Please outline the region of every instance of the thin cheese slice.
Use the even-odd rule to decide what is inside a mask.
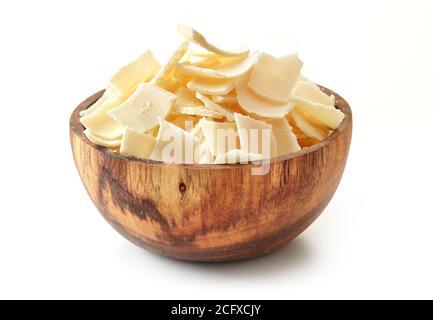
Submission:
[[[187,87],[192,90],[202,94],[211,95],[225,95],[234,89],[235,81],[234,79],[223,79],[219,80],[195,78],[187,83]]]
[[[210,110],[204,107],[200,106],[197,107],[178,107],[171,113],[174,114],[179,114],[192,115],[206,117],[216,119],[221,119],[225,116],[217,111]]]
[[[100,146],[111,148],[119,147],[121,143],[121,140],[119,139],[110,140],[99,137],[91,132],[89,129],[87,129],[82,132],[86,135],[86,136],[91,142]]]
[[[159,70],[156,74],[152,79],[150,83],[156,85],[161,84],[159,83],[164,81],[163,80],[171,71],[177,64],[182,58],[188,49],[189,41],[184,41],[170,58],[168,62],[161,68]]]
[[[204,68],[195,66],[188,64],[182,63],[178,64],[179,68],[185,73],[187,74],[205,78],[212,78],[221,79],[236,78],[244,74],[249,71],[256,61],[260,55],[260,53],[256,51],[251,51],[245,58],[241,60],[237,63],[232,63],[219,66],[212,68]]]
[[[131,129],[139,133],[144,133],[152,129],[158,125],[158,117],[165,118],[169,113],[176,98],[175,95],[159,87],[146,83],[141,83],[137,88],[137,90],[120,106],[107,112],[108,115],[110,116],[122,125]]]
[[[108,86],[101,97],[92,105],[88,108],[80,112],[80,117],[88,115],[92,113],[102,106],[106,101],[113,100],[117,97],[118,93],[117,92],[112,86]]]
[[[215,158],[212,154],[210,150],[210,148],[207,142],[203,140],[197,147],[195,151],[195,163],[202,164],[210,164],[214,162]]]
[[[216,103],[204,96],[199,93],[196,94],[196,95],[198,99],[202,101],[205,105],[206,107],[215,112],[216,112],[224,117],[229,121],[233,122],[234,120],[234,115],[233,111],[224,108],[220,106]]]
[[[178,25],[177,30],[179,34],[188,40],[194,43],[211,52],[224,56],[245,56],[248,52],[248,48],[242,48],[238,50],[223,50],[209,43],[204,36],[197,31],[189,27],[182,25]]]
[[[120,149],[121,153],[126,155],[133,156],[144,159],[148,159],[154,148],[156,140],[152,135],[148,134],[141,134],[127,128],[124,131]]]
[[[305,114],[305,116],[314,122],[317,122],[330,128],[331,129],[336,129],[344,118],[345,117],[344,113],[332,106],[326,106],[319,103],[315,103],[301,98],[296,97],[292,97],[291,101],[296,104],[296,109],[298,109]]]
[[[177,108],[184,107],[199,107],[203,106],[203,103],[195,97],[194,92],[187,89],[188,88],[180,87],[176,92],[176,101],[175,101],[173,109],[176,110]]]
[[[149,80],[157,73],[161,66],[150,51],[146,51],[136,60],[130,63],[122,68],[112,77],[110,81],[113,87],[121,94],[128,95],[132,93],[140,82],[145,82]]]
[[[235,113],[234,115],[239,137],[241,149],[248,153],[261,154],[264,158],[268,158],[277,155],[277,150],[276,141],[274,136],[272,132],[272,125],[269,124],[263,121],[257,120],[250,117]]]
[[[111,99],[105,101],[99,108],[88,115],[84,116],[80,118],[80,122],[88,129],[94,134],[104,139],[111,140],[115,139],[121,136],[123,129],[122,125],[115,121],[114,119],[107,115],[107,111],[108,111],[118,106],[126,100],[128,97],[120,94]]]
[[[190,132],[192,134],[199,139],[200,142],[203,142],[205,138],[203,132],[201,128],[201,124],[199,121]]]
[[[150,157],[151,160],[162,161],[169,164],[176,163],[176,164],[183,163],[194,163],[194,153],[200,141],[195,136],[176,126],[160,118],[159,117],[160,127],[155,147]]]
[[[225,153],[233,149],[239,148],[239,142],[236,128],[236,124],[232,122],[215,122],[202,119],[200,122],[204,137],[209,146],[211,153],[215,156]]]
[[[298,143],[297,138],[288,122],[285,118],[280,119],[270,119],[266,121],[272,125],[272,132],[275,138],[276,142],[276,156],[284,155],[287,154],[299,151],[301,148]]]
[[[248,84],[248,88],[252,90],[256,94],[261,97],[277,103],[287,103],[289,100],[291,91],[292,91],[300,74],[303,64],[303,62],[298,58],[297,54],[289,55],[277,58],[265,53],[263,53],[258,60],[252,71]]]
[[[296,124],[296,125],[303,133],[309,137],[315,138],[316,139],[320,141],[326,138],[329,134],[329,130],[316,126],[307,120],[303,114],[298,112],[294,109],[291,113],[291,115]]]
[[[279,104],[275,104],[264,100],[258,97],[248,89],[247,85],[249,76],[249,73],[239,78],[236,84],[236,88],[237,96],[239,104],[246,112],[251,113],[264,118],[283,118],[293,109],[294,105],[293,103]]]
[[[300,98],[309,101],[327,106],[334,107],[335,105],[335,96],[329,96],[325,93],[314,83],[308,80],[304,79],[297,82],[297,83],[291,94],[294,97]]]
[[[227,152],[228,153],[218,155],[215,159],[214,164],[228,164],[245,163],[258,161],[263,160],[263,158],[261,154],[248,153],[243,150],[238,149],[234,149]]]
[[[230,95],[230,94],[228,95],[222,95],[224,96],[218,95],[212,95],[211,99],[215,102],[221,104],[232,105],[237,104],[237,97],[234,95]]]
[[[213,57],[198,59],[194,59],[191,57],[190,59],[191,65],[204,68],[210,68],[219,65],[221,60],[219,56],[214,55]],[[191,61],[192,60],[197,60],[195,61]]]
[[[188,132],[192,132],[192,131],[198,123],[200,118],[196,116],[184,114],[174,114],[172,113],[165,119],[169,122],[184,130]]]

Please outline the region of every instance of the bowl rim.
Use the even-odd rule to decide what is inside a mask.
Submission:
[[[70,131],[75,133],[82,141],[110,158],[141,163],[148,165],[168,166],[173,167],[173,166],[180,167],[200,169],[222,169],[246,167],[254,167],[258,165],[251,162],[244,164],[168,164],[161,161],[140,158],[132,156],[127,156],[111,150],[105,147],[99,146],[93,143],[85,137],[84,132],[85,128],[80,121],[80,111],[85,110],[98,100],[105,91],[105,89],[97,92],[80,103],[73,111],[70,118]],[[342,96],[327,88],[319,85],[320,89],[327,94],[335,96],[335,106],[346,115],[340,125],[329,136],[317,144],[305,148],[300,151],[271,158],[268,163],[271,164],[278,162],[289,160],[304,156],[315,152],[323,148],[339,138],[343,133],[351,128],[352,122],[352,112],[349,104]]]

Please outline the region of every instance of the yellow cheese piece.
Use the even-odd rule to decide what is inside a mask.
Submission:
[[[234,89],[235,81],[234,79],[207,79],[195,78],[187,83],[187,87],[192,90],[202,94],[211,95],[225,95]]]
[[[194,92],[191,91],[186,88],[182,87],[181,87],[175,92],[176,96],[176,100],[174,104],[173,110],[176,110],[177,108],[184,107],[199,107],[203,106],[203,103],[195,97]]]
[[[149,80],[157,73],[161,66],[150,51],[146,51],[136,60],[130,63],[122,68],[112,77],[110,81],[113,87],[121,94],[128,95],[132,93],[140,82],[145,82]]]
[[[214,164],[232,164],[241,163],[245,164],[245,163],[258,161],[263,160],[263,156],[259,154],[248,153],[243,150],[238,149],[234,149],[227,152],[228,153],[218,155],[215,159]]]
[[[233,122],[234,120],[234,115],[233,111],[224,108],[220,106],[216,103],[204,96],[197,92],[196,97],[203,102],[206,107],[215,112],[216,112],[224,117],[229,121]]]
[[[176,97],[175,95],[163,89],[148,83],[141,83],[133,94],[121,105],[107,112],[108,115],[125,127],[127,127],[139,133],[144,133],[152,129],[158,125],[158,117],[165,118],[170,112]]]
[[[186,115],[191,115],[207,117],[211,118],[220,119],[225,118],[222,114],[216,110],[212,110],[204,107],[202,102],[194,96],[193,92],[185,88],[181,87],[176,91],[177,97],[173,109],[172,114],[175,115],[185,114]]]
[[[290,94],[294,87],[302,69],[303,63],[296,54],[276,58],[269,54],[263,53],[258,60],[252,71],[248,84],[248,88],[252,90],[256,94],[261,97],[277,103],[283,104],[289,102]]]
[[[209,146],[210,152],[215,156],[226,153],[231,150],[239,148],[239,141],[237,135],[236,124],[232,122],[215,122],[202,119],[200,123],[205,139]]]
[[[279,104],[275,104],[260,98],[250,91],[247,86],[249,74],[246,74],[237,80],[236,87],[237,97],[239,104],[246,112],[251,113],[264,118],[282,118],[286,116],[294,107],[293,103]]]
[[[157,85],[166,77],[182,58],[188,49],[189,41],[184,41],[170,58],[168,62],[161,68],[159,70],[149,83],[156,85]]]
[[[247,54],[249,50],[246,48],[242,48],[238,50],[223,50],[209,43],[204,36],[197,31],[187,26],[182,25],[178,25],[177,28],[178,33],[186,39],[194,43],[211,52],[224,56],[243,56]]]
[[[200,142],[195,136],[176,126],[169,122],[159,118],[160,125],[155,147],[150,157],[151,160],[162,161],[169,164],[176,163],[194,163],[194,152]]]
[[[211,99],[216,103],[223,104],[232,105],[237,104],[237,97],[234,95],[230,95],[212,95]]]
[[[86,135],[86,136],[91,142],[100,146],[111,148],[117,147],[120,146],[121,142],[121,140],[119,139],[110,140],[99,137],[91,132],[89,129],[87,129],[82,132]]]
[[[285,118],[280,119],[270,119],[265,121],[272,125],[272,132],[275,138],[276,142],[276,156],[278,156],[287,154],[299,151],[301,148],[297,140],[297,138],[288,122]]]
[[[107,111],[108,111],[118,106],[126,100],[127,96],[119,94],[118,95],[106,101],[97,109],[88,115],[84,116],[80,118],[80,122],[88,129],[94,134],[104,139],[112,140],[121,136],[123,129],[122,125],[115,121],[114,119],[107,115]]]
[[[277,150],[276,141],[272,131],[272,125],[260,120],[258,120],[236,113],[234,115],[239,137],[241,149],[248,153],[261,154],[265,159],[277,155]]]
[[[80,112],[80,117],[85,116],[90,114],[95,111],[100,107],[107,101],[110,100],[114,100],[118,94],[116,90],[113,87],[109,86],[104,92],[102,96],[92,105],[88,108]]]
[[[156,140],[152,135],[148,134],[142,134],[126,128],[124,131],[120,149],[120,153],[131,156],[133,156],[144,159],[148,159],[154,148]]]
[[[225,64],[221,66],[217,66],[213,68],[206,68],[198,67],[193,65],[182,63],[177,64],[182,71],[187,74],[204,78],[212,78],[221,79],[236,78],[244,74],[249,71],[259,57],[260,53],[256,51],[252,51],[243,59],[236,63]]]
[[[321,141],[326,138],[329,134],[329,130],[323,128],[315,125],[306,119],[304,115],[300,113],[295,110],[291,111],[291,115],[296,124],[296,125],[303,133],[309,137],[311,137]]]
[[[171,123],[178,127],[179,127],[188,132],[192,132],[192,131],[198,123],[198,122],[200,118],[196,116],[192,115],[182,114],[173,114],[173,113],[167,117],[166,120]]]
[[[220,60],[219,56],[215,56],[213,57],[198,59],[196,59],[190,58],[190,60],[191,65],[204,68],[210,68],[219,65],[221,61]],[[192,60],[197,60],[195,61],[191,61]]]
[[[335,96],[329,96],[325,93],[314,83],[308,80],[304,79],[297,82],[297,83],[291,94],[292,96],[309,101],[331,107],[335,107]]]
[[[344,113],[332,106],[326,106],[319,103],[312,102],[301,98],[296,97],[292,97],[291,100],[296,105],[296,109],[299,109],[306,117],[312,121],[326,126],[332,129],[336,129],[344,118],[345,117]]]
[[[192,115],[206,117],[216,119],[220,119],[224,118],[224,115],[216,111],[210,110],[204,107],[200,106],[196,107],[178,107],[171,113],[175,115],[181,114],[190,115]]]

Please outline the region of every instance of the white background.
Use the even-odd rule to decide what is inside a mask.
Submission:
[[[433,1],[419,1],[221,1],[41,1],[1,1],[0,6],[0,130],[1,134],[0,185],[0,298],[278,298],[433,298],[433,194],[432,190],[433,54]],[[248,262],[219,264],[199,264],[180,262],[156,256],[128,243],[103,220],[89,199],[76,172],[69,144],[69,114],[80,101],[105,86],[111,74],[119,67],[150,47],[162,62],[180,41],[175,32],[176,22],[188,23],[224,44],[236,40],[244,41],[251,46],[277,55],[296,49],[305,63],[304,75],[338,92],[350,102],[354,116],[354,131],[352,148],[344,177],[334,198],[321,217],[299,238],[277,253]]]

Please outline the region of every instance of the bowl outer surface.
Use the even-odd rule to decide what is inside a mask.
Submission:
[[[91,143],[83,133],[84,128],[79,121],[79,112],[93,104],[104,92],[99,92],[82,102],[72,114],[70,122],[70,139],[76,166],[88,194],[105,219],[118,231],[128,239],[140,246],[161,254],[180,259],[196,261],[224,261],[244,259],[266,254],[282,246],[305,230],[319,215],[329,202],[336,190],[343,173],[350,146],[352,130],[352,116],[350,108],[345,100],[330,90],[322,88],[325,92],[335,94],[337,107],[347,115],[340,126],[326,139],[320,143],[296,153],[271,159],[269,173],[265,175],[251,175],[253,164],[237,165],[170,165],[153,161],[127,157]]]

